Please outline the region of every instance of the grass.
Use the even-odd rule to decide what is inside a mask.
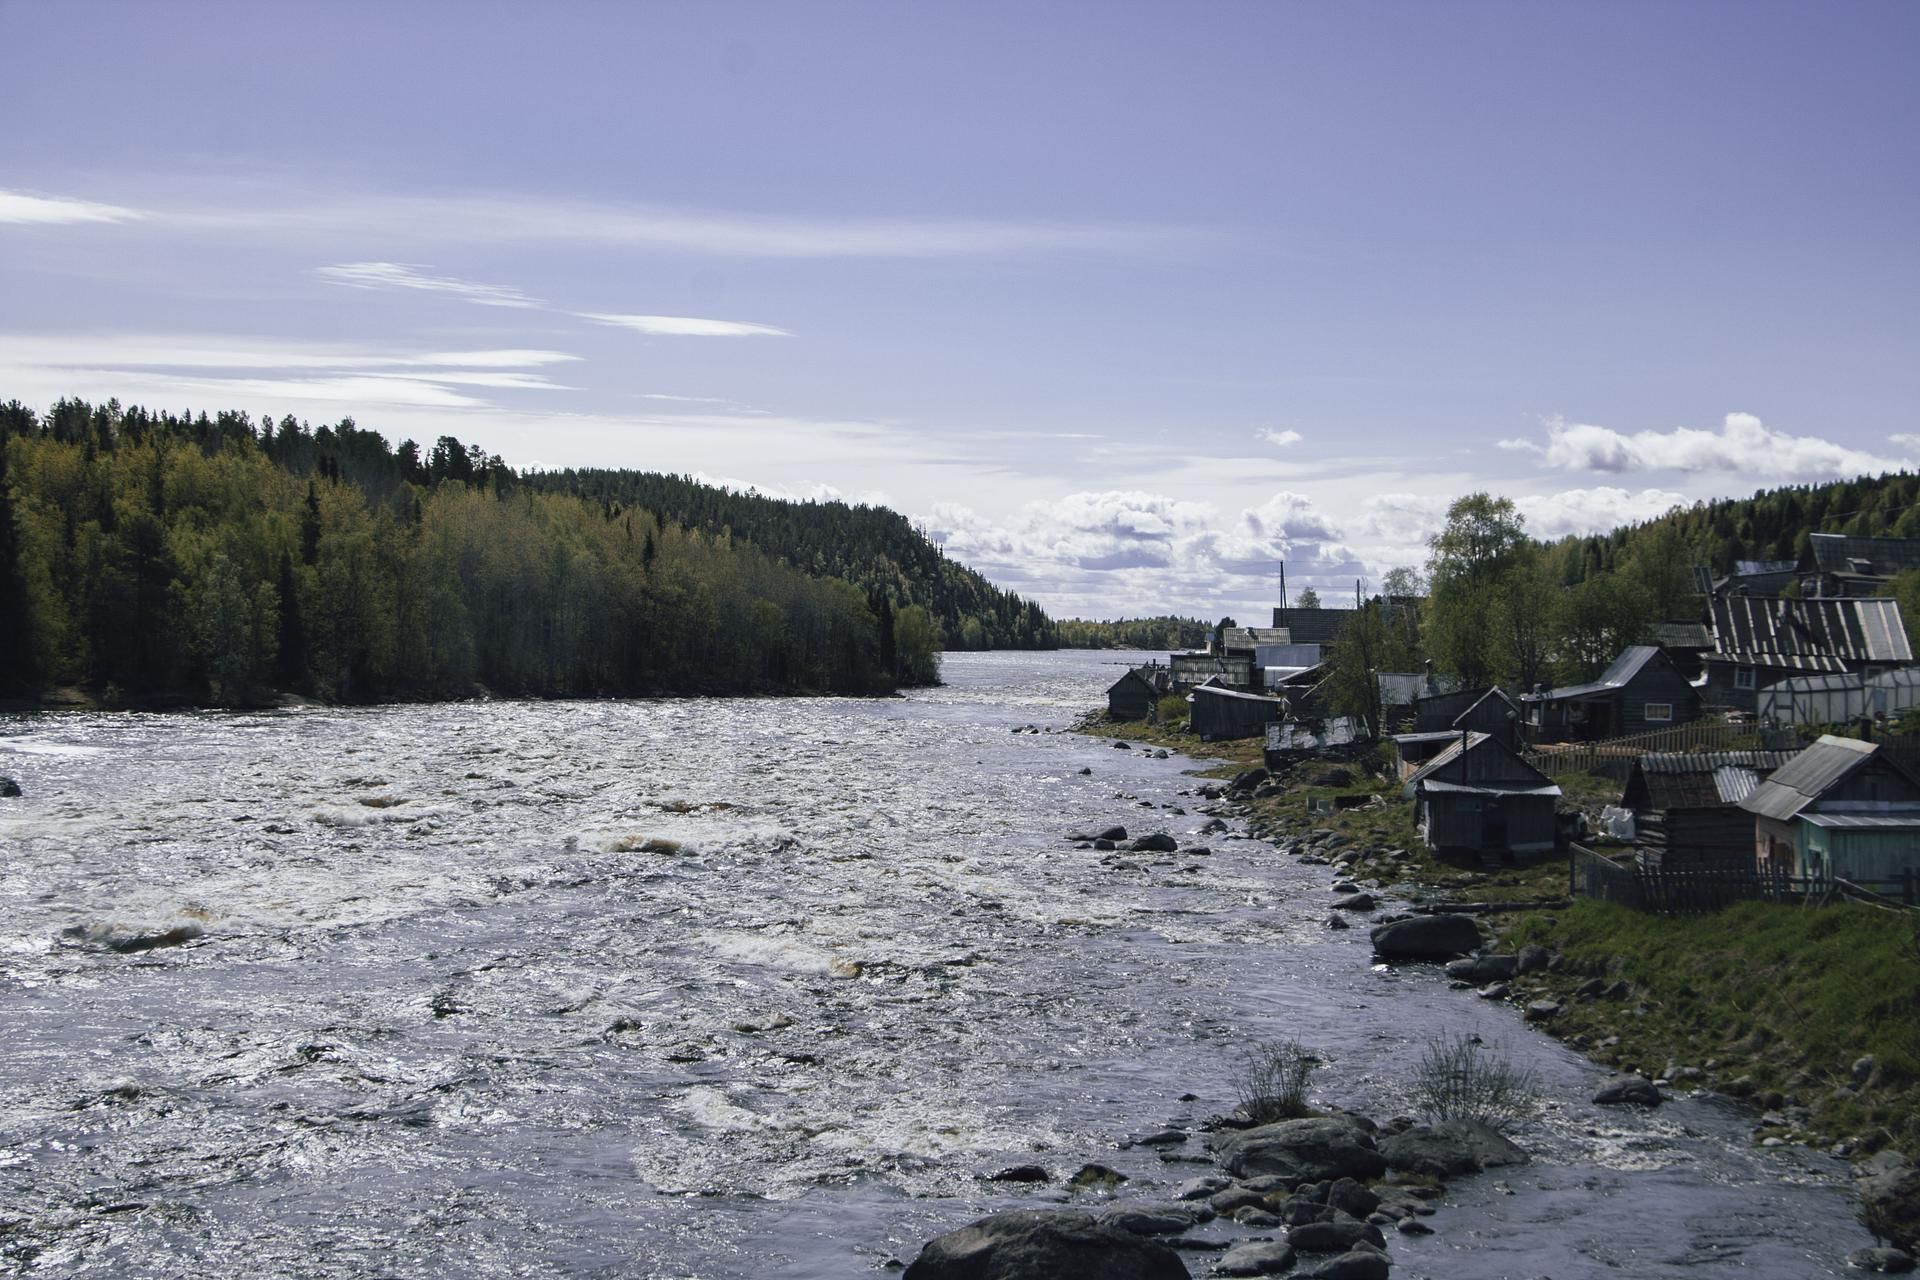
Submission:
[[[1084,716],[1073,728],[1077,731],[1091,736],[1116,738],[1133,743],[1161,747],[1197,758],[1211,758],[1224,762],[1213,771],[1223,776],[1231,776],[1241,770],[1262,765],[1264,761],[1264,737],[1208,742],[1188,730],[1184,721],[1177,724],[1157,724],[1146,721],[1114,721],[1101,711]]]
[[[1669,1062],[1707,1068],[1707,1083],[1741,1092],[1793,1094],[1814,1113],[1805,1137],[1821,1144],[1846,1137],[1869,1149],[1889,1144],[1920,1154],[1920,960],[1912,917],[1854,903],[1812,907],[1747,902],[1707,916],[1662,917],[1583,898],[1566,912],[1513,921],[1505,945],[1545,944],[1564,956],[1561,972],[1536,976],[1540,987],[1569,1001],[1552,1030],[1577,1044],[1619,1039],[1594,1054],[1602,1060],[1656,1074]],[[1578,985],[1594,977],[1625,980],[1632,990],[1624,1000],[1572,998]],[[1870,1054],[1877,1067],[1865,1090],[1849,1088],[1852,1064]]]

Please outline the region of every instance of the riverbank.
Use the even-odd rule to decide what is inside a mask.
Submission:
[[[1486,952],[1512,956],[1529,947],[1553,961],[1512,975],[1463,975],[1454,983],[1463,993],[1506,1004],[1596,1063],[1674,1091],[1708,1090],[1754,1107],[1753,1142],[1767,1146],[1796,1144],[1861,1161],[1864,1172],[1897,1170],[1920,1151],[1920,916],[1845,900],[1813,907],[1749,903],[1707,916],[1663,917],[1570,896],[1568,860],[1560,855],[1517,867],[1490,869],[1442,860],[1423,849],[1397,781],[1377,758],[1346,764],[1311,762],[1232,793],[1252,833],[1328,863],[1358,891],[1392,892],[1420,911],[1473,914],[1480,921]],[[1920,1242],[1920,1178],[1912,1178],[1867,1210],[1870,1226],[1911,1250]],[[1214,744],[1155,725],[1138,737],[1192,756],[1222,758],[1213,775],[1242,776],[1258,753],[1247,742]],[[1578,774],[1558,779],[1570,806],[1593,812],[1617,799],[1618,784]],[[1087,729],[1132,738],[1143,725],[1089,723]]]

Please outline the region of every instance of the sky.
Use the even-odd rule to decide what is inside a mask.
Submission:
[[[60,396],[357,424],[427,444],[446,434],[524,467],[604,466],[670,471],[778,496],[883,503],[911,517],[958,559],[1061,616],[1262,615],[1286,584],[1339,602],[1401,564],[1418,568],[1451,500],[1479,490],[1513,498],[1536,536],[1603,530],[1701,499],[1913,466],[1920,457],[1920,4],[1735,2],[899,3],[136,3],[0,1],[9,86],[0,99],[0,396],[44,409]]]

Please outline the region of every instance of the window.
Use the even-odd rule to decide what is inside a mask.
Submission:
[[[1644,705],[1644,719],[1649,722],[1671,722],[1673,718],[1673,704],[1649,702]]]
[[[1756,687],[1755,670],[1750,667],[1737,667],[1734,673],[1734,688],[1744,690],[1751,690]]]

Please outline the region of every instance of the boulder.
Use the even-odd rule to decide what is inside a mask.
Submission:
[[[1443,1178],[1477,1172],[1485,1168],[1525,1163],[1527,1154],[1491,1126],[1479,1121],[1455,1119],[1428,1126],[1416,1126],[1381,1139],[1379,1151],[1395,1171]]]
[[[1445,973],[1450,978],[1480,986],[1513,978],[1517,972],[1517,958],[1512,955],[1478,955],[1451,961],[1445,965]]]
[[[1328,1118],[1305,1118],[1261,1126],[1235,1134],[1220,1144],[1216,1154],[1223,1167],[1235,1177],[1274,1175],[1297,1182],[1318,1181],[1343,1177],[1371,1179],[1385,1172],[1386,1164],[1369,1133],[1346,1121]]]
[[[1374,910],[1378,904],[1372,894],[1361,891],[1337,899],[1332,903],[1333,909],[1350,911],[1365,912]]]
[[[1110,1189],[1128,1181],[1128,1176],[1110,1167],[1095,1163],[1089,1163],[1084,1165],[1074,1173],[1068,1181],[1070,1187],[1078,1189],[1094,1188]]]
[[[992,1215],[928,1242],[904,1272],[905,1280],[1190,1280],[1190,1274],[1178,1255],[1165,1245],[1080,1213],[1061,1211],[1013,1211]]]
[[[1178,1201],[1204,1200],[1229,1188],[1232,1184],[1227,1178],[1216,1176],[1204,1176],[1181,1183],[1173,1192],[1174,1199]]]
[[[1906,1250],[1920,1249],[1920,1171],[1895,1152],[1881,1152],[1863,1165],[1864,1175],[1856,1181],[1856,1190],[1861,1200],[1863,1222],[1873,1233]]]
[[[1142,837],[1133,841],[1130,847],[1132,851],[1155,852],[1176,852],[1179,844],[1172,836],[1162,832]]]
[[[1345,930],[1351,927],[1348,921],[1345,917],[1336,915],[1331,917],[1327,920],[1327,927],[1336,930]]]
[[[1008,1167],[987,1176],[987,1180],[996,1182],[1034,1184],[1050,1182],[1051,1178],[1047,1170],[1041,1166],[1028,1164]]]
[[[1455,913],[1413,917],[1376,926],[1371,933],[1374,950],[1384,960],[1443,960],[1479,949],[1482,944],[1479,928],[1472,918]]]
[[[1379,1195],[1351,1178],[1342,1178],[1337,1180],[1328,1188],[1326,1201],[1328,1205],[1357,1219],[1364,1219],[1377,1210],[1381,1202]]]
[[[1524,1016],[1528,1021],[1540,1022],[1549,1021],[1559,1016],[1563,1011],[1563,1006],[1559,1002],[1549,999],[1530,1001],[1525,1007]]]
[[[1275,1274],[1286,1271],[1294,1262],[1294,1250],[1285,1243],[1269,1241],[1240,1243],[1227,1250],[1215,1266],[1215,1274],[1243,1277]]]
[[[1298,1253],[1347,1253],[1364,1242],[1384,1248],[1384,1237],[1379,1228],[1364,1222],[1349,1219],[1311,1222],[1291,1228],[1288,1234],[1288,1242]]]
[[[1639,1076],[1624,1076],[1613,1079],[1595,1094],[1592,1101],[1604,1105],[1633,1104],[1657,1106],[1664,1100],[1658,1089],[1651,1081]]]
[[[1115,842],[1124,841],[1129,837],[1126,827],[1119,825],[1115,825],[1090,835],[1077,835],[1069,838],[1074,839],[1103,840]]]
[[[22,793],[16,780],[6,776],[0,776],[0,797],[19,797]]]
[[[1375,1250],[1359,1249],[1330,1259],[1309,1270],[1295,1273],[1295,1280],[1388,1280],[1391,1264],[1386,1254]]]
[[[1147,1236],[1180,1234],[1203,1222],[1211,1220],[1214,1215],[1210,1209],[1189,1204],[1170,1205],[1124,1206],[1106,1210],[1095,1220],[1104,1225],[1115,1226],[1136,1235]]]
[[[1265,768],[1257,767],[1244,771],[1237,775],[1229,785],[1229,790],[1249,790],[1267,781],[1270,776]]]
[[[1875,1247],[1858,1249],[1850,1253],[1847,1258],[1848,1266],[1862,1270],[1889,1273],[1904,1273],[1914,1271],[1916,1261],[1909,1253],[1896,1248]]]
[[[1524,974],[1544,970],[1548,967],[1552,960],[1551,952],[1545,947],[1538,945],[1529,945],[1520,949],[1516,957],[1518,972]]]

